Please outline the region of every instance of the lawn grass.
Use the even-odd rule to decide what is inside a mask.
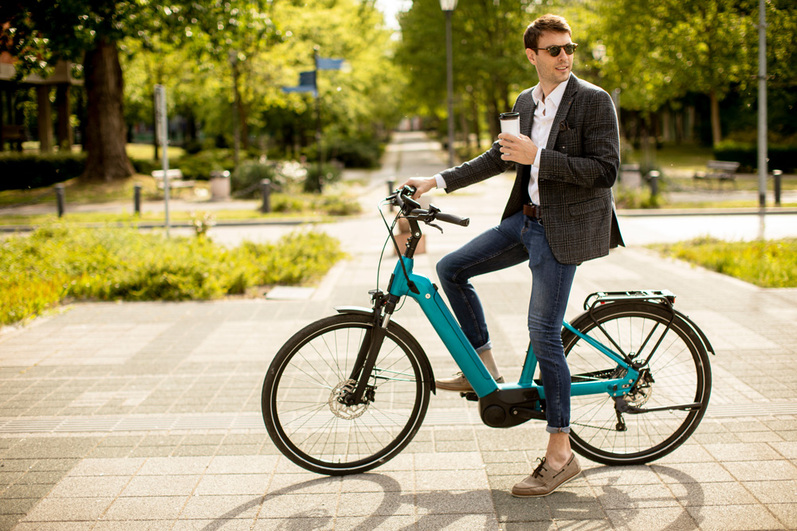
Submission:
[[[655,158],[655,163],[666,175],[669,170],[693,171],[705,170],[706,162],[714,158],[712,148],[693,144],[664,144],[660,149],[652,151]],[[623,163],[635,163],[639,164],[643,163],[644,154],[641,149],[630,150],[630,149],[624,153],[624,158]]]
[[[155,160],[154,155],[154,148],[152,144],[144,144],[128,143],[126,146],[126,151],[129,158],[144,160],[148,159]],[[186,153],[183,148],[174,146],[169,146],[167,149],[168,158],[171,160],[182,156]],[[162,153],[159,147],[157,160],[161,161]]]
[[[134,226],[140,224],[150,225],[165,222],[165,213],[158,211],[144,212],[134,215],[132,206],[122,212],[82,212],[66,213],[63,218],[58,218],[57,213],[23,215],[15,214],[0,216],[0,225],[8,227],[34,227],[43,226],[59,222],[68,222],[75,225],[119,224]],[[192,223],[196,220],[209,217],[213,222],[257,221],[278,220],[305,219],[310,215],[316,220],[323,221],[331,218],[322,212],[273,212],[265,214],[254,208],[246,209],[208,210],[198,204],[195,210],[170,210],[170,223]]]
[[[708,238],[700,238],[691,241],[668,244],[661,244],[650,246],[666,256],[677,258],[742,280],[761,287],[774,288],[797,288],[797,239],[790,239],[744,242],[729,242]]]

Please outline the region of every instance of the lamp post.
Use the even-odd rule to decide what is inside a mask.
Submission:
[[[452,40],[452,14],[457,5],[457,0],[440,0],[440,5],[446,17],[446,52],[447,74],[447,93],[448,115],[448,142],[449,166],[455,166],[454,135],[453,95],[453,63]]]

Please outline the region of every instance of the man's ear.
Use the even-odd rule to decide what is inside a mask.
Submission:
[[[536,66],[536,60],[537,56],[536,51],[530,48],[526,48],[525,51],[528,59],[532,64]]]

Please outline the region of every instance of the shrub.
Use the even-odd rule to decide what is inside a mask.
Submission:
[[[259,193],[260,184],[263,179],[268,179],[275,183],[277,182],[277,172],[274,164],[261,160],[251,160],[241,163],[231,176],[231,188],[232,192],[239,196],[251,196]]]
[[[639,188],[631,188],[622,186],[618,186],[614,188],[616,208],[621,209],[655,209],[660,207],[660,196],[652,196],[649,187]]]
[[[36,154],[12,152],[0,155],[0,190],[10,190],[40,188],[71,179],[83,173],[85,167],[86,153],[76,153],[62,152],[50,154]]]
[[[739,171],[750,173],[756,171],[758,164],[758,150],[756,145],[731,141],[726,141],[718,144],[714,149],[714,156],[716,160],[735,161],[740,163]],[[797,168],[797,146],[768,145],[768,170],[778,169],[788,173],[793,173]]]
[[[306,177],[304,183],[304,191],[312,193],[319,192],[319,186],[323,189],[324,186],[334,183],[341,179],[343,167],[338,163],[331,162],[322,164],[320,169],[318,163],[307,165]]]
[[[169,165],[181,170],[184,179],[191,180],[209,180],[211,171],[224,170],[232,172],[235,168],[234,161],[234,155],[232,149],[206,149],[192,155],[187,154],[175,160]]]
[[[90,229],[54,225],[37,229],[28,237],[10,237],[0,243],[0,325],[14,323],[34,316],[66,299],[111,301],[180,300],[213,299],[245,292],[249,287],[279,283],[304,283],[317,278],[342,257],[338,241],[323,234],[311,232],[291,234],[272,244],[245,243],[231,250],[204,238],[166,238],[163,234],[140,233],[134,227]]]
[[[325,146],[325,158],[328,160],[333,159],[338,161],[346,167],[365,168],[374,168],[379,166],[382,152],[382,148],[378,140],[372,137],[364,136],[359,138],[339,138],[330,140],[329,144]]]
[[[162,161],[156,161],[153,159],[142,159],[130,158],[130,161],[133,166],[136,173],[147,175],[151,175],[153,171],[162,169]]]

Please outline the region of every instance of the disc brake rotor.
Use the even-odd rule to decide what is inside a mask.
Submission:
[[[636,386],[625,396],[623,398],[630,406],[639,408],[648,402],[653,393],[653,380],[649,372],[645,372],[642,376]]]
[[[351,405],[346,404],[343,398],[352,392],[356,386],[357,382],[351,379],[342,381],[332,389],[328,401],[328,405],[331,412],[337,417],[346,420],[351,420],[359,417],[365,413],[369,406],[368,400],[363,403]]]

